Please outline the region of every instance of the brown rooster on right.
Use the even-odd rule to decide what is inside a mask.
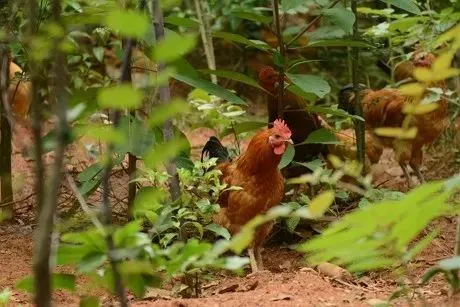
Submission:
[[[421,183],[424,183],[424,178],[420,170],[423,158],[423,146],[431,144],[438,138],[448,125],[448,106],[446,98],[442,96],[437,102],[438,106],[435,110],[429,113],[414,115],[409,126],[417,128],[417,134],[415,138],[411,139],[399,139],[388,137],[382,137],[375,134],[374,129],[381,127],[401,127],[406,117],[403,111],[404,106],[414,102],[413,97],[409,97],[402,94],[399,89],[387,88],[375,91],[367,88],[361,85],[360,98],[366,123],[367,136],[366,143],[372,142],[374,150],[373,157],[368,157],[373,161],[378,161],[382,153],[384,148],[392,148],[407,180],[409,187],[413,186],[413,182],[406,165],[410,165]],[[339,92],[339,108],[343,109],[353,114],[354,109],[355,97],[352,85],[347,85]],[[435,58],[433,54],[429,53],[418,52],[413,55],[412,60],[413,68],[418,67],[431,67]],[[445,89],[447,87],[443,81],[433,86]]]

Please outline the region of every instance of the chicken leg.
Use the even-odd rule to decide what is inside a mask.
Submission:
[[[412,188],[414,185],[412,178],[409,173],[407,166],[407,165],[402,162],[399,163],[399,164],[406,178],[408,185],[409,188]]]
[[[410,162],[410,165],[411,167],[414,171],[421,184],[425,183],[425,181],[424,177],[419,168],[419,166],[412,162]]]
[[[264,270],[262,256],[260,247],[251,247],[253,248],[248,248],[248,254],[250,259],[250,263],[252,272],[253,273]]]
[[[256,252],[255,248],[251,247],[253,248],[248,248],[248,252],[252,273],[259,271],[258,262],[257,264]]]

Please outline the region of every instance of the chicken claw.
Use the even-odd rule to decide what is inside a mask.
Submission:
[[[409,189],[413,187],[414,185],[414,181],[413,183],[412,177],[411,177],[407,168],[407,165],[401,162],[399,164],[406,178],[409,188]]]
[[[255,253],[255,248],[248,248],[248,253],[250,261],[251,269],[253,273],[259,271],[257,260]]]
[[[423,175],[420,170],[418,166],[413,163],[410,163],[411,168],[413,169],[415,173],[421,184],[425,183],[425,180]]]

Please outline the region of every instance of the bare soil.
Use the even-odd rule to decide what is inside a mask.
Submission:
[[[239,276],[224,272],[216,272],[211,280],[201,282],[202,293],[200,298],[181,299],[174,297],[169,284],[163,289],[151,289],[143,300],[137,300],[130,294],[130,301],[133,306],[320,306],[370,306],[388,297],[398,288],[397,278],[387,271],[376,272],[357,277],[350,281],[337,280],[323,275],[313,268],[307,267],[299,253],[282,246],[271,243],[265,250],[263,256],[267,271]],[[33,230],[35,226],[35,211],[33,189],[33,162],[24,158],[22,154],[25,145],[30,144],[26,130],[16,131],[15,139],[14,172],[15,200],[15,218],[12,223],[0,225],[0,291],[8,286],[13,292],[11,306],[24,305],[31,305],[30,296],[13,288],[16,282],[32,273],[33,237]],[[455,218],[443,218],[434,222],[423,234],[438,226],[442,234],[434,239],[428,248],[410,264],[412,280],[417,281],[424,272],[438,261],[453,254],[455,235]],[[80,295],[95,295],[102,299],[104,307],[116,304],[113,298],[103,290],[95,289],[90,280],[80,276],[76,293],[57,290],[54,294],[54,303],[59,306],[78,306]],[[454,155],[438,149],[445,147],[439,144],[436,150],[430,150],[425,160],[427,179],[446,178],[459,170]],[[449,287],[442,277],[437,277],[430,283],[419,290],[429,306],[459,306],[459,297],[455,298],[449,297]],[[406,184],[391,153],[387,151],[381,161],[385,171],[376,181],[378,185],[389,189],[407,191]],[[116,214],[123,220],[126,175],[122,171],[117,173],[113,182],[114,189],[112,199],[116,206]],[[66,167],[69,172],[79,172],[91,161],[79,143],[69,148],[70,155]],[[194,148],[194,156],[199,155],[199,149],[215,131],[200,128],[186,133]],[[74,206],[70,191],[63,189],[63,195],[59,205],[59,214],[65,214]],[[394,305],[407,306],[407,302],[399,298]],[[74,268],[58,267],[58,271],[71,272]],[[415,298],[416,305],[422,305],[422,299]],[[92,201],[97,203],[97,195]],[[243,149],[247,142],[242,141]],[[226,139],[227,144],[232,140]]]

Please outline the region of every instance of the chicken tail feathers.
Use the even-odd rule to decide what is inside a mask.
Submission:
[[[229,153],[227,148],[223,146],[221,142],[215,137],[211,136],[205,145],[202,150],[201,157],[201,162],[203,162],[205,154],[206,154],[207,152],[208,158],[217,158],[217,164],[224,163],[222,162],[230,161],[230,158]]]

